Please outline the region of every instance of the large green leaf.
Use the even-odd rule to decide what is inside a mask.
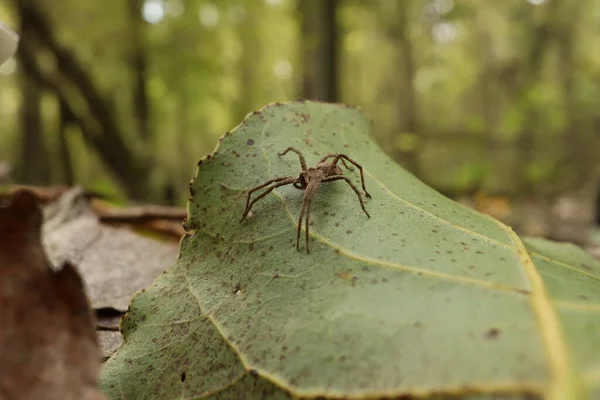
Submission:
[[[206,398],[245,399],[308,397],[353,398],[410,395],[455,395],[476,398],[537,396],[558,399],[600,398],[600,264],[578,251],[539,241],[523,243],[508,227],[448,200],[397,166],[369,137],[370,123],[358,110],[346,106],[306,102],[273,104],[247,117],[244,122],[222,138],[215,152],[203,159],[191,187],[187,227],[189,234],[182,240],[180,259],[147,290],[135,296],[122,326],[125,343],[105,365],[100,382],[111,398],[144,399]],[[281,157],[276,154],[291,145],[302,149],[310,165],[329,152],[345,152],[364,166],[367,188],[373,197],[366,205],[372,218],[368,219],[361,210],[355,193],[344,182],[324,183],[313,202],[310,253],[295,250],[296,224],[303,193],[290,186],[280,187],[255,205],[252,216],[240,224],[247,190],[271,178],[299,173],[299,164],[294,153]],[[345,172],[358,184],[358,172]]]

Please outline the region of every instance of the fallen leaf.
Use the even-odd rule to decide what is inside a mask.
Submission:
[[[103,355],[103,360],[107,359],[114,354],[114,353],[122,343],[123,341],[122,335],[118,332],[112,331],[106,331],[98,330],[97,333],[99,343],[102,349]]]
[[[177,259],[178,249],[176,245],[144,237],[127,229],[102,225],[93,209],[89,205],[82,188],[74,188],[61,196],[56,202],[48,204],[44,209],[45,219],[43,228],[45,245],[54,266],[68,260],[76,265],[87,286],[93,309],[110,308],[125,312],[133,294],[149,285],[161,273]]]
[[[96,332],[97,334],[99,343],[103,353],[103,360],[107,359],[113,354],[123,341],[122,335],[119,330],[120,321],[122,316],[120,312],[105,310],[101,310],[96,312],[97,322]]]
[[[105,398],[97,387],[97,373],[100,362],[100,354],[96,341],[93,318],[81,280],[73,266],[67,262],[57,271],[52,270],[41,243],[42,213],[38,207],[36,195],[23,190],[14,194],[9,204],[0,208],[0,399],[5,400],[43,399],[48,400],[92,399],[97,400]]]

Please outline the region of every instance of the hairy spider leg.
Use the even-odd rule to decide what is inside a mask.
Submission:
[[[365,184],[363,169],[363,167],[358,163],[346,155],[344,154],[336,154],[338,155],[334,155],[334,159],[329,168],[327,172],[328,176],[333,170],[339,159],[345,159],[347,160],[358,168],[360,172],[361,181],[363,190],[364,190],[365,194],[368,198],[371,198],[371,196],[366,189]],[[329,155],[325,157],[329,157],[332,155]]]
[[[307,199],[307,205],[305,223],[305,228],[306,248],[307,254],[309,254],[309,226],[310,214],[311,210],[312,198]]]
[[[265,187],[275,182],[279,182],[293,177],[280,177],[278,178],[270,179],[264,183],[249,190],[248,193],[247,198],[246,205],[245,209],[248,209],[248,206],[250,202],[251,195],[253,192]]]
[[[309,252],[309,222],[311,209],[312,199],[316,194],[321,184],[321,181],[309,181],[305,191],[302,206],[300,217],[298,222],[297,241],[297,250],[299,250],[299,244],[302,221],[302,217],[305,216],[305,231],[306,243],[307,255]]]
[[[307,204],[307,198],[308,192],[305,192],[304,198],[302,204],[299,218],[298,222],[297,233],[297,245],[296,247],[299,252],[299,244],[301,232],[301,227]]]
[[[360,192],[348,177],[343,175],[334,175],[323,179],[322,182],[330,182],[338,180],[345,180],[355,192],[357,195],[359,199],[362,209],[366,215],[370,218],[370,216],[366,209]]]
[[[327,159],[332,157],[336,157],[339,153],[329,153],[321,159],[318,163],[322,163],[327,160]],[[344,159],[342,158],[341,160],[345,168],[351,171],[353,171],[353,168],[349,167],[346,163]]]
[[[264,197],[276,188],[282,186],[286,185],[291,184],[297,181],[297,177],[282,177],[273,179],[272,179],[250,190],[247,197],[246,208],[243,215],[242,219],[239,221],[241,222],[245,219],[253,205],[259,200]],[[253,192],[271,184],[277,181],[277,183],[258,196],[251,202],[250,201],[251,195]]]
[[[281,153],[280,153],[277,155],[282,156],[291,151],[295,152],[299,157],[299,158],[301,165],[302,171],[304,171],[307,169],[307,165],[304,157],[301,152],[297,149],[291,146],[289,147]]]

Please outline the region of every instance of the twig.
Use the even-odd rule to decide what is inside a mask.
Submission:
[[[110,223],[137,223],[156,220],[182,221],[187,216],[187,212],[184,208],[155,205],[144,205],[125,208],[107,208],[93,207],[101,222]]]

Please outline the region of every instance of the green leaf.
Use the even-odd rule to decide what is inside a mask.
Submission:
[[[182,239],[180,259],[149,288],[135,296],[121,325],[125,343],[104,366],[100,382],[110,398],[161,399],[199,398],[222,399],[251,399],[300,397],[351,398],[410,395],[453,395],[468,398],[521,398],[528,394],[554,399],[584,399],[593,394],[600,397],[600,317],[600,263],[584,257],[583,251],[537,241],[523,242],[505,225],[450,201],[396,165],[369,137],[370,123],[359,110],[341,105],[303,102],[270,105],[248,116],[243,123],[224,136],[214,153],[201,161],[196,178],[192,181],[187,224],[188,234]],[[300,166],[296,154],[276,155],[290,145],[301,149],[312,166],[326,153],[345,152],[364,166],[367,190],[374,196],[366,203],[371,219],[362,212],[356,195],[344,181],[323,184],[313,201],[310,254],[296,250],[296,223],[304,193],[290,186],[278,188],[254,205],[253,214],[241,223],[247,190],[273,177],[298,175]],[[358,170],[344,172],[358,185]]]

